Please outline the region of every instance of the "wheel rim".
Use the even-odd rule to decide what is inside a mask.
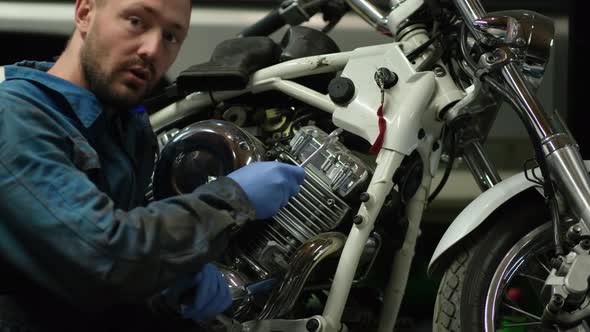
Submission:
[[[541,289],[546,278],[549,273],[549,264],[547,258],[552,256],[554,252],[551,239],[551,224],[547,223],[534,229],[515,244],[500,262],[492,278],[486,297],[484,320],[485,332],[508,331],[516,331],[517,328],[529,330],[531,328],[536,331],[556,331],[544,329],[540,318],[544,304]],[[525,281],[518,281],[524,276],[529,281],[538,283],[538,293],[529,295],[536,296],[541,307],[541,311],[531,309],[534,305],[527,304],[526,308],[520,305],[507,295],[510,286],[517,283],[526,285]],[[535,290],[532,284],[529,290],[527,286],[527,295]],[[544,275],[539,274],[539,270],[544,271]]]

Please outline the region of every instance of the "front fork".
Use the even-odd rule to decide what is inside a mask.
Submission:
[[[487,156],[481,143],[479,140],[473,140],[465,145],[462,149],[463,150],[462,155],[469,169],[473,175],[476,182],[482,191],[489,189],[501,181],[501,177],[496,170]]]
[[[560,120],[558,115],[546,113],[536,97],[529,90],[521,74],[517,69],[514,64],[510,63],[502,68],[502,75],[507,83],[515,93],[521,105],[520,111],[526,117],[527,121],[534,131],[535,139],[540,142],[542,154],[541,158],[546,162],[550,180],[554,181],[559,192],[564,196],[573,214],[581,220],[586,229],[590,229],[590,180],[577,146],[573,138]]]
[[[528,127],[531,138],[537,145],[537,154],[545,180],[553,182],[559,194],[565,201],[572,214],[580,221],[579,225],[573,227],[571,233],[583,234],[590,238],[590,179],[584,165],[576,143],[556,112],[546,112],[525,81],[523,74],[512,61],[510,49],[501,47],[494,52],[491,57],[487,57],[488,62],[501,61],[495,64],[508,87],[520,116]],[[545,282],[545,286],[551,288],[552,298],[546,307],[543,316],[543,321],[562,323],[572,326],[578,323],[590,315],[590,306],[581,307],[587,298],[589,288],[588,281],[590,265],[590,241],[584,240],[578,243],[568,255],[561,257],[561,263],[557,262]],[[479,41],[483,40],[476,29],[470,23],[487,16],[479,0],[453,0],[460,11],[467,25]]]
[[[587,301],[590,288],[588,281],[590,274],[590,209],[590,179],[577,146],[573,138],[560,120],[558,114],[549,114],[545,112],[536,99],[527,88],[522,76],[513,64],[508,64],[502,68],[502,74],[505,80],[515,93],[521,106],[520,110],[526,118],[528,123],[534,131],[534,135],[540,144],[540,156],[546,164],[546,181],[552,181],[563,198],[572,214],[581,222],[571,227],[566,236],[574,247],[564,256],[559,256],[545,283],[545,288],[551,291],[551,298],[544,311],[542,320],[549,324],[556,323],[567,326],[574,326],[590,316],[590,306]],[[555,228],[557,238],[559,229]]]
[[[516,109],[530,127],[531,137],[538,145],[538,158],[546,164],[544,177],[555,185],[571,211],[580,221],[577,225],[572,225],[565,236],[575,246],[568,255],[558,257],[559,261],[553,266],[545,283],[545,289],[550,289],[551,299],[547,305],[542,316],[543,322],[550,325],[557,323],[561,325],[578,327],[566,331],[578,331],[580,322],[590,316],[590,306],[587,302],[590,285],[587,280],[590,274],[590,181],[576,144],[557,114],[547,114],[534,96],[530,93],[517,68],[511,63],[501,68],[501,72],[505,80],[516,94],[518,104]],[[485,191],[500,181],[500,177],[486,156],[479,140],[473,140],[462,147],[463,157],[481,189]]]
[[[581,156],[574,140],[559,119],[558,114],[546,112],[527,84],[522,73],[511,60],[509,54],[505,54],[510,50],[500,48],[492,59],[509,59],[498,67],[501,74],[517,101],[517,110],[531,129],[532,140],[540,143],[541,156],[547,166],[548,174],[543,174],[555,183],[558,191],[566,199],[571,210],[576,217],[580,218],[586,229],[590,229],[590,178],[584,167]],[[480,34],[471,23],[487,15],[479,0],[454,0],[456,6],[459,10],[467,25],[474,35],[481,40]]]

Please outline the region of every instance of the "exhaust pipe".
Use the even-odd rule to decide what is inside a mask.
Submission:
[[[310,239],[301,245],[293,255],[290,266],[280,285],[273,290],[262,311],[257,318],[259,320],[278,318],[285,314],[293,307],[309,276],[313,270],[322,260],[331,255],[341,251],[346,241],[346,235],[336,232],[329,232],[320,234]]]

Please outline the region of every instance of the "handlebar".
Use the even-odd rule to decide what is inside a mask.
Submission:
[[[271,34],[286,25],[298,25],[308,20],[320,10],[322,5],[330,1],[331,0],[314,0],[301,4],[299,0],[285,0],[280,6],[280,8],[272,10],[270,13],[263,18],[244,30],[238,35],[239,37],[260,36],[267,36]]]
[[[388,18],[382,12],[371,3],[366,0],[346,0],[347,4],[362,18],[372,26],[381,32],[388,33],[390,34],[389,28],[387,24]]]
[[[299,0],[287,0],[281,6],[281,8],[273,10],[263,18],[244,30],[238,35],[239,37],[260,36],[267,36],[278,30],[286,25],[297,25],[307,20],[320,10],[320,5],[331,0],[318,0],[312,1],[301,5]],[[391,35],[390,29],[387,24],[388,20],[387,16],[385,15],[368,0],[345,0],[346,3],[362,18],[377,30],[385,34]]]
[[[268,14],[263,18],[244,30],[239,34],[240,37],[259,36],[266,36],[271,34],[286,25],[286,22],[280,14],[279,9],[274,9]]]

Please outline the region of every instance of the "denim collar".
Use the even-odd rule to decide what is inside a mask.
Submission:
[[[103,113],[103,107],[94,94],[87,90],[71,82],[47,73],[47,72],[55,63],[47,62],[24,61],[5,67],[5,75],[7,81],[15,79],[22,79],[35,82],[43,85],[49,89],[63,95],[70,105],[72,110],[85,128],[90,128]]]

